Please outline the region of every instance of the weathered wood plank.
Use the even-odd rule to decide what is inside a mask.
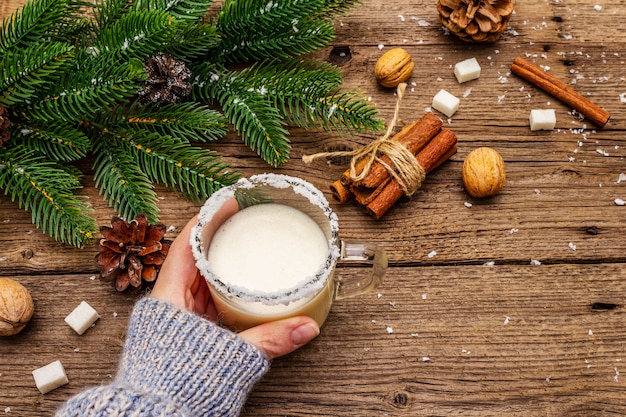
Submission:
[[[582,415],[593,414],[596,407],[619,414],[626,412],[620,375],[625,344],[622,333],[626,288],[624,263],[588,265],[393,267],[378,293],[337,301],[320,337],[302,350],[274,362],[272,370],[253,393],[245,415],[305,415],[334,416],[442,414],[485,415],[561,415],[576,411]],[[32,290],[37,309],[32,322],[19,337],[0,340],[2,354],[0,406],[9,407],[17,415],[48,415],[62,400],[86,387],[111,381],[120,354],[125,326],[134,297],[107,292],[108,284],[90,279],[90,275],[14,276]],[[60,358],[69,374],[70,384],[42,396],[32,384],[31,370]],[[65,314],[85,298],[102,316],[82,337],[75,334],[63,321]],[[360,274],[361,268],[340,268],[339,274]]]

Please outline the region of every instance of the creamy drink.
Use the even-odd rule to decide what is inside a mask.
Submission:
[[[370,292],[381,283],[387,267],[387,256],[385,250],[366,242],[350,242],[339,239],[338,219],[321,191],[302,179],[285,175],[267,173],[239,179],[236,183],[216,191],[205,203],[199,213],[197,225],[193,227],[190,239],[196,266],[207,283],[221,323],[237,332],[267,322],[303,315],[313,318],[320,326],[325,322],[334,301]],[[338,262],[353,262],[371,264],[364,274],[335,276],[335,268]]]
[[[245,288],[251,291],[267,293],[292,288],[308,277],[312,277],[321,268],[328,251],[328,240],[318,225],[308,216],[296,209],[282,204],[269,203],[253,205],[238,212],[221,225],[211,240],[208,256],[208,260],[214,273],[227,285]]]
[[[208,254],[208,263],[215,276],[226,286],[261,296],[290,291],[306,284],[322,269],[329,252],[328,239],[318,224],[303,212],[287,205],[271,203],[253,205],[238,212],[225,221],[216,231],[209,245]],[[303,314],[310,316],[322,323],[327,314],[333,299],[333,283],[330,279],[319,294],[290,302],[288,306],[282,304],[276,308],[286,311],[285,317]],[[258,303],[253,314],[247,314],[222,304],[218,293],[213,295],[217,306],[221,321],[234,328],[245,328],[266,321],[269,315],[274,315],[275,306]]]

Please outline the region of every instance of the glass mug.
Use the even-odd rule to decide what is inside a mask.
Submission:
[[[300,315],[307,315],[323,325],[335,300],[367,293],[377,288],[385,276],[388,261],[386,252],[382,248],[364,242],[347,242],[338,238],[338,220],[321,191],[302,179],[278,174],[262,174],[239,180],[236,184],[217,190],[206,202],[200,211],[197,225],[193,228],[190,240],[198,269],[207,282],[221,323],[234,331],[240,331],[267,322]],[[334,274],[337,262],[355,262],[372,264],[365,276],[342,277]]]

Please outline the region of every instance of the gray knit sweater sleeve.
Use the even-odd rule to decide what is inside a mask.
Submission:
[[[73,397],[59,409],[56,416],[142,416],[238,416],[253,386],[269,368],[269,362],[262,352],[234,334],[196,315],[174,307],[162,301],[147,297],[136,303],[130,319],[126,341],[117,375],[112,384],[89,389]]]

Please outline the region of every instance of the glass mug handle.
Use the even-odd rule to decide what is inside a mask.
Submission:
[[[338,300],[359,295],[373,291],[381,284],[385,275],[388,264],[388,258],[385,250],[373,244],[364,242],[353,242],[340,240],[340,256],[338,260],[339,263],[357,263],[361,264],[366,263],[371,265],[371,267],[365,276],[358,276],[342,277],[340,274],[334,273],[334,280],[337,286],[336,290],[335,299]]]

